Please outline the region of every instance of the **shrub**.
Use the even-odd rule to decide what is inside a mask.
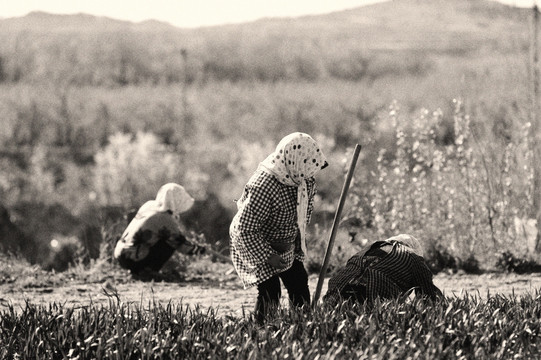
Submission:
[[[96,201],[102,205],[122,205],[126,207],[138,207],[148,200],[154,199],[159,188],[164,184],[170,182],[181,182],[179,177],[181,166],[181,160],[179,156],[159,142],[158,138],[154,134],[138,132],[134,138],[127,134],[118,133],[110,137],[108,145],[96,154],[93,181]]]
[[[536,272],[541,272],[541,264],[539,264],[534,261],[521,258],[517,258],[514,254],[509,251],[502,251],[497,259],[496,268],[508,272],[514,272],[520,274]]]
[[[482,143],[478,136],[478,129],[472,125],[472,119],[465,113],[461,101],[455,101],[454,140],[451,144],[438,144],[437,133],[443,119],[443,112],[437,111],[431,114],[426,110],[414,119],[404,118],[396,107],[392,106],[389,114],[391,125],[395,133],[394,148],[382,149],[376,161],[378,167],[366,180],[355,183],[350,190],[355,201],[352,213],[357,213],[363,223],[371,223],[381,238],[399,233],[410,233],[426,244],[434,239],[453,251],[453,256],[446,256],[438,247],[434,248],[434,267],[437,272],[446,267],[458,268],[464,266],[466,271],[478,271],[477,258],[487,262],[491,253],[517,246],[513,242],[515,229],[512,220],[514,214],[522,214],[529,211],[531,205],[532,167],[524,160],[532,157],[528,141],[529,136],[519,128],[512,138],[512,143],[504,145],[487,135]]]
[[[458,267],[458,259],[450,254],[449,251],[442,246],[438,244],[432,244],[425,252],[425,259],[427,264],[431,271],[435,274],[445,270],[449,270],[456,271]]]
[[[338,56],[330,60],[327,66],[327,70],[330,76],[335,78],[347,80],[352,81],[358,81],[362,79],[366,76],[367,69],[369,64],[369,59],[365,57],[360,54],[347,54],[349,55]]]
[[[459,260],[459,264],[458,265],[459,269],[464,271],[465,273],[472,274],[478,274],[482,272],[482,270],[480,267],[479,261],[477,259],[474,255],[470,255],[466,260]]]
[[[82,258],[83,249],[78,239],[73,237],[59,237],[56,239],[51,239],[51,250],[45,261],[43,261],[42,267],[46,270],[63,271],[67,270],[70,266],[74,265],[78,260]]]

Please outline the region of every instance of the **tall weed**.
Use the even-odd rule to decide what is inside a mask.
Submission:
[[[443,123],[442,113],[438,111],[431,113],[425,110],[411,120],[401,114],[396,104],[392,106],[389,115],[395,135],[395,146],[391,149],[382,149],[376,161],[378,166],[367,183],[357,183],[352,187],[354,206],[352,210],[366,223],[370,223],[380,238],[384,238],[397,233],[409,233],[419,238],[427,247],[442,246],[460,259],[479,257],[487,264],[494,265],[495,258],[491,254],[508,249],[526,255],[527,249],[521,238],[516,237],[513,217],[526,215],[531,204],[528,189],[532,187],[531,168],[523,159],[531,156],[526,137],[518,133],[506,141],[489,142],[494,139],[485,135],[481,140],[472,123],[473,119],[465,112],[461,101],[456,101],[452,139],[447,145],[438,135]]]

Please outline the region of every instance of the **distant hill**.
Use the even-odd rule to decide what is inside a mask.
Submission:
[[[0,20],[0,31],[7,31],[11,32],[22,31],[30,31],[43,33],[66,32],[104,32],[134,30],[141,31],[169,31],[176,28],[168,23],[152,20],[137,23],[119,20],[106,17],[96,16],[81,13],[79,14],[54,14],[38,11],[27,14],[27,16],[10,18]]]
[[[268,18],[241,24],[213,26],[196,29],[181,29],[191,33],[201,31],[240,31],[247,29],[270,33],[274,35],[278,32],[306,32],[351,35],[363,35],[363,40],[383,39],[400,43],[407,42],[413,38],[424,43],[432,43],[437,47],[441,46],[441,36],[455,35],[464,38],[471,36],[497,38],[500,31],[513,31],[517,26],[521,27],[529,9],[513,7],[493,1],[480,0],[395,0],[327,14],[292,18]],[[162,31],[182,30],[167,23],[153,20],[138,23],[84,14],[62,15],[37,11],[22,17],[0,19],[0,31],[21,31],[54,32],[75,31],[95,32],[121,30]]]
[[[71,65],[61,62],[76,62],[74,68],[80,83],[102,84],[112,79],[123,84],[135,82],[176,82],[185,79],[251,80],[272,81],[288,79],[300,79],[312,81],[330,76],[357,81],[364,77],[375,78],[387,73],[423,75],[444,57],[466,58],[479,55],[528,53],[531,16],[529,9],[511,7],[497,2],[484,0],[395,0],[328,14],[293,18],[271,18],[240,24],[183,29],[159,21],[149,21],[137,23],[83,14],[71,15],[57,15],[40,12],[31,13],[23,17],[0,20],[0,55],[3,59],[4,74],[0,74],[5,79],[34,79],[45,76],[43,71],[37,73],[37,69],[59,68],[48,72],[69,71]],[[188,50],[190,65],[183,69],[180,49]],[[107,70],[107,66],[116,66],[120,57],[122,69]],[[60,48],[70,53],[62,58]],[[184,77],[181,71],[192,72]]]
[[[530,17],[530,9],[512,7],[498,2],[483,0],[395,0],[323,15],[307,16],[291,19],[266,19],[236,26],[232,31],[256,33],[265,33],[269,35],[286,34],[294,34],[313,39],[323,39],[332,43],[344,43],[354,40],[371,49],[391,50],[412,49],[441,50],[459,48],[477,48],[480,43],[508,47],[516,44],[509,44],[509,38],[527,36]]]

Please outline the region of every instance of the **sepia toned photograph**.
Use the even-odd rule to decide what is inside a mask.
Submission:
[[[130,2],[123,0],[5,0],[0,3],[0,359],[541,359],[541,2],[534,0],[162,0]]]

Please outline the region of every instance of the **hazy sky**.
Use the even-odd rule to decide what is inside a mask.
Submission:
[[[385,0],[147,0],[141,1],[129,0],[0,0],[0,18],[23,16],[30,12],[39,10],[52,13],[65,14],[84,13],[137,22],[149,19],[154,19],[164,21],[180,27],[192,27],[251,21],[264,17],[284,17],[326,13],[383,1]],[[501,2],[518,6],[532,6],[535,0],[498,0]]]

